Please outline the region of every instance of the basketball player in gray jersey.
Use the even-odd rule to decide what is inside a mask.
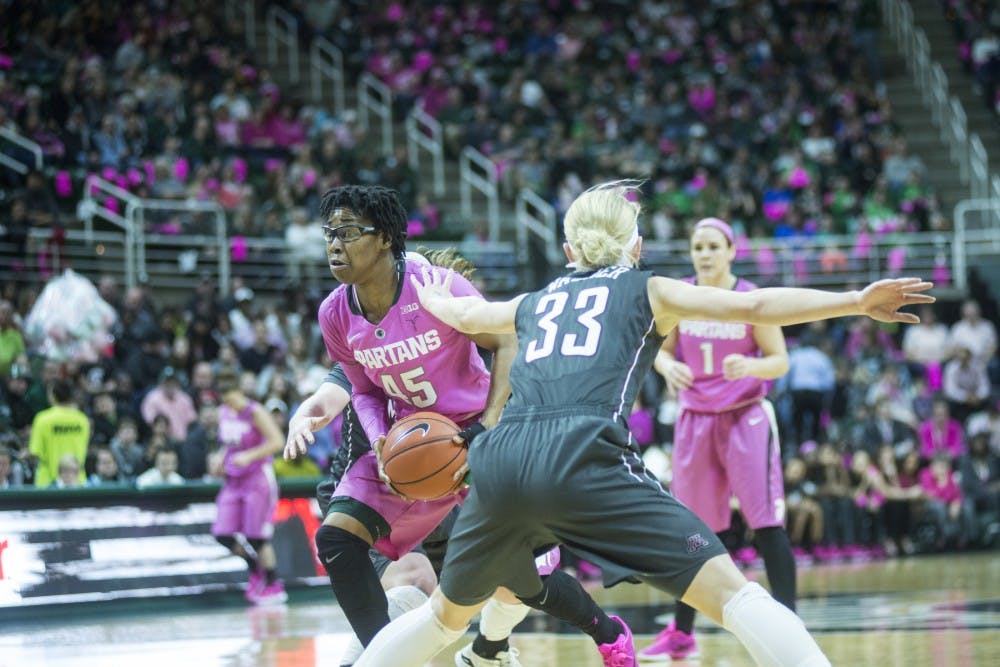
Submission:
[[[590,631],[588,618],[603,626],[591,634],[606,667],[632,667],[637,663],[631,633],[623,620],[607,616],[557,578],[541,579],[533,570],[534,552],[560,543],[604,569],[606,583],[634,577],[680,598],[735,634],[760,666],[826,667],[830,664],[799,618],[758,584],[746,581],[711,529],[663,489],[643,465],[623,418],[665,335],[682,320],[701,319],[780,325],[862,314],[884,321],[915,322],[917,316],[897,311],[903,306],[931,302],[930,284],[914,278],[878,281],[860,291],[840,293],[788,288],[736,292],[687,284],[633,269],[641,253],[635,187],[618,182],[589,189],[572,204],[565,217],[566,253],[578,271],[538,292],[500,303],[451,296],[448,281],[425,272],[422,282],[414,276],[421,307],[462,332],[517,333],[519,346],[511,371],[512,395],[498,425],[471,444],[468,460],[474,483],[451,536],[440,585],[428,602],[382,628],[355,667],[417,667],[458,638],[498,585],[508,587],[524,602]]]

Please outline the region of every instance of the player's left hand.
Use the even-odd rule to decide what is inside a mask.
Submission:
[[[726,380],[736,380],[750,375],[750,362],[747,357],[741,354],[729,354],[723,360],[723,375]]]
[[[874,320],[886,322],[919,323],[919,318],[916,314],[899,312],[900,308],[911,305],[933,303],[936,299],[932,295],[922,294],[933,287],[933,283],[917,278],[899,278],[882,280],[872,283],[859,293],[859,304],[863,313]]]
[[[427,266],[421,266],[421,279],[411,274],[410,279],[412,284],[416,290],[418,298],[423,306],[430,309],[429,303],[436,299],[447,299],[452,297],[451,288],[454,272],[431,271]]]

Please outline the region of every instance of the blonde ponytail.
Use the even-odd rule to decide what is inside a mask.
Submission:
[[[594,186],[583,193],[571,204],[565,216],[564,227],[567,241],[574,251],[577,267],[585,269],[593,269],[620,264],[629,265],[635,264],[631,253],[638,239],[637,220],[641,207],[629,194],[637,192],[641,182],[634,180],[620,180]]]

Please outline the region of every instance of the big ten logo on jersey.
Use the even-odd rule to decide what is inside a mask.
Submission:
[[[354,350],[354,359],[366,368],[375,370],[393,367],[406,362],[411,361],[436,350],[441,347],[441,338],[436,328],[431,330],[377,347]]]
[[[252,425],[242,420],[230,419],[220,420],[218,431],[218,437],[220,442],[227,446],[236,446],[241,444],[243,437],[251,431]]]

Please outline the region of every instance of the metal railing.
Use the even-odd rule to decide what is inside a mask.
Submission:
[[[246,43],[252,50],[256,48],[256,27],[255,2],[244,0],[226,0],[224,8],[226,21],[231,23],[242,17]]]
[[[40,171],[43,166],[43,153],[39,144],[7,128],[0,127],[0,138],[8,144],[12,144],[23,151],[30,153],[33,157],[33,168]],[[31,168],[32,163],[17,159],[0,149],[0,166],[4,166],[22,175],[26,174]]]
[[[443,135],[440,123],[434,118],[425,112],[419,105],[415,105],[406,119],[405,124],[407,134],[409,167],[415,171],[419,170],[421,161],[419,149],[423,149],[430,154],[432,161],[434,188],[435,195],[441,198],[445,193]]]
[[[270,6],[266,15],[267,44],[268,62],[274,67],[277,63],[279,43],[286,48],[287,56],[288,75],[292,83],[298,83],[300,79],[299,54],[298,23],[294,16],[287,11],[277,6]]]
[[[138,202],[139,198],[127,191],[94,175],[87,177],[84,186],[84,195],[77,209],[77,215],[84,223],[83,241],[88,245],[93,245],[96,239],[94,228],[94,218],[99,218],[123,230],[124,240],[124,260],[125,264],[124,277],[126,288],[132,288],[138,284],[138,274],[136,260],[136,247],[139,240],[134,220],[123,215],[125,209]]]
[[[125,285],[131,287],[149,282],[150,274],[147,264],[147,248],[148,244],[165,245],[183,248],[182,252],[194,252],[193,261],[208,258],[216,265],[220,293],[227,294],[230,286],[230,256],[224,209],[215,201],[148,199],[141,198],[96,176],[89,176],[84,187],[84,196],[78,207],[77,216],[84,221],[84,241],[92,246],[95,238],[94,218],[102,219],[123,230],[124,237]],[[213,235],[168,234],[154,233],[147,228],[155,217],[155,212],[166,212],[186,220],[198,214],[210,214]],[[183,269],[185,258],[177,257],[177,269]]]
[[[959,175],[963,183],[969,183],[970,174],[969,151],[969,143],[964,140],[967,130],[967,118],[963,107],[957,98],[952,98],[950,104],[952,112],[946,128],[944,140],[950,146],[950,155],[952,162],[959,164]]]
[[[749,242],[750,252],[736,255],[735,272],[760,286],[778,285],[835,288],[863,284],[886,276],[915,275],[937,281],[942,290],[950,286],[964,288],[964,275],[957,269],[965,264],[964,250],[951,234],[936,232],[906,232],[881,236],[873,234],[866,240],[850,235],[776,239],[754,239]],[[643,264],[661,274],[676,277],[692,274],[688,242],[684,240],[667,242],[643,239]],[[988,232],[980,230],[967,237],[968,244],[981,243]]]
[[[323,95],[324,81],[328,81],[332,85],[333,93],[333,109],[335,114],[342,115],[346,108],[344,61],[342,51],[323,37],[316,37],[310,47],[309,67],[310,71],[312,101],[318,104],[323,102]]]
[[[171,246],[177,248],[179,253],[186,253],[186,257],[177,256],[177,268],[195,274],[197,261],[210,258],[217,267],[219,293],[228,294],[230,286],[230,256],[225,212],[220,203],[213,201],[151,199],[139,199],[136,203],[130,204],[126,211],[126,218],[134,221],[137,234],[137,263],[138,279],[143,283],[149,282],[150,275],[147,263],[147,247],[151,245]],[[211,216],[214,234],[186,235],[150,233],[147,229],[147,212],[166,212],[188,217],[198,213],[204,213]]]
[[[487,199],[486,219],[488,227],[490,241],[500,241],[500,227],[498,173],[496,164],[474,148],[466,146],[462,151],[459,163],[460,177],[460,191],[461,211],[467,223],[472,216],[472,191],[476,190]]]
[[[516,235],[520,261],[524,262],[528,261],[528,234],[535,234],[542,242],[548,262],[554,266],[560,264],[564,258],[559,249],[556,211],[552,205],[533,191],[524,187],[518,194],[515,203]]]
[[[990,180],[988,156],[985,147],[978,134],[973,134],[969,143],[970,164],[971,195],[973,199],[990,198]]]
[[[993,254],[1000,253],[1000,175],[993,178],[991,198],[963,200],[956,205],[953,216],[955,230],[952,251],[956,286],[964,290],[967,285],[967,258],[971,255]]]
[[[96,283],[103,275],[110,275],[120,284],[125,283],[125,235],[119,232],[92,232],[88,241],[83,229],[64,229],[56,242],[52,229],[34,227],[27,231],[30,251],[25,255],[17,256],[18,250],[14,245],[0,241],[0,264],[17,268],[4,278],[23,285],[40,284],[59,274],[67,267]]]
[[[938,129],[942,141],[949,146],[951,160],[959,169],[959,175],[963,183],[969,185],[971,197],[980,199],[987,196],[990,188],[990,176],[987,152],[977,134],[969,132],[966,112],[960,101],[949,93],[949,82],[942,66],[932,60],[925,32],[914,24],[912,7],[904,0],[881,0],[881,7],[888,30],[909,67],[915,84],[925,105],[930,110],[933,123]]]
[[[369,128],[369,115],[373,114],[379,118],[381,125],[380,129],[382,150],[385,155],[391,155],[393,151],[393,115],[392,111],[393,97],[391,89],[371,73],[363,73],[358,82],[357,102],[360,127],[366,130]]]

